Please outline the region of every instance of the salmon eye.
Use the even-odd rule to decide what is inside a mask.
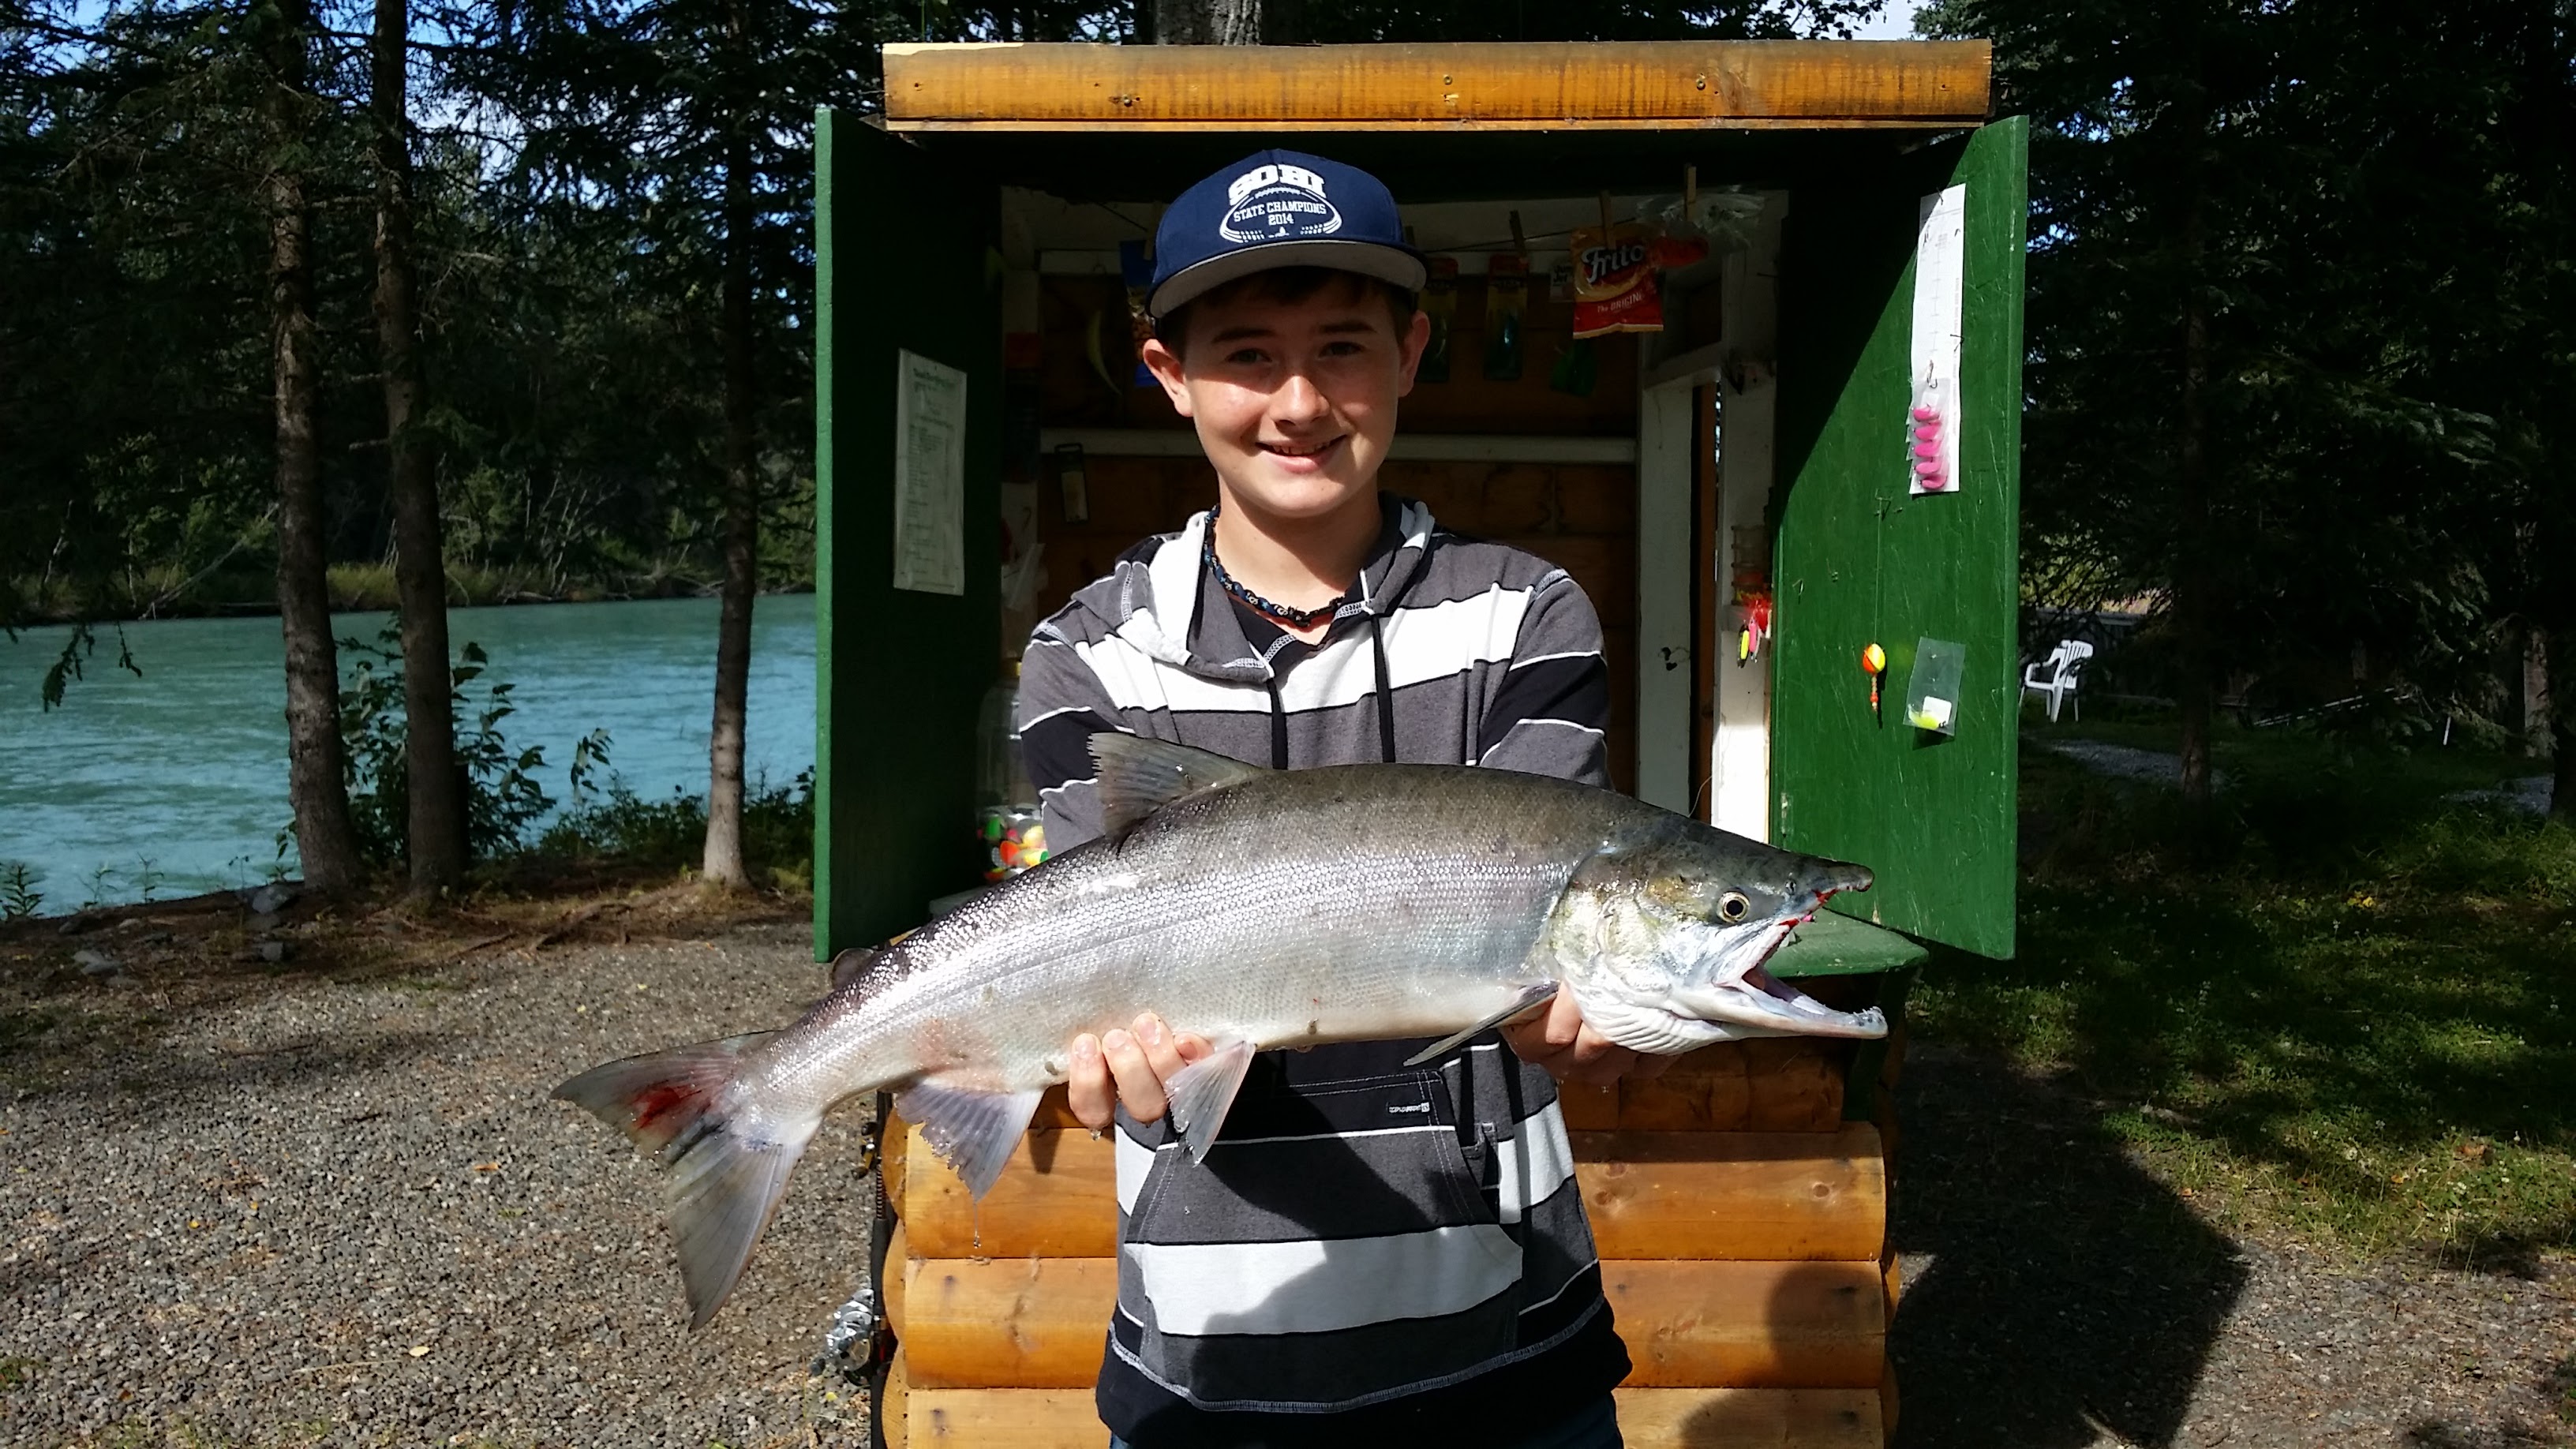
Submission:
[[[1746,919],[1750,912],[1750,901],[1743,893],[1730,891],[1721,897],[1718,907],[1718,919],[1730,924],[1739,923]]]

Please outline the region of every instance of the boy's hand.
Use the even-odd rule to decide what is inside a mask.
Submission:
[[[1518,1055],[1560,1080],[1607,1086],[1625,1076],[1648,1080],[1665,1072],[1676,1058],[1642,1053],[1613,1043],[1586,1026],[1571,991],[1559,991],[1545,1012],[1500,1028],[1500,1034]]]
[[[1077,1037],[1071,1047],[1067,1086],[1069,1105],[1081,1123],[1097,1132],[1113,1122],[1114,1108],[1123,1101],[1130,1115],[1142,1124],[1160,1119],[1169,1107],[1163,1084],[1188,1064],[1211,1055],[1213,1044],[1201,1035],[1173,1033],[1156,1014],[1139,1014],[1129,1030],[1113,1030],[1098,1039],[1087,1033]]]

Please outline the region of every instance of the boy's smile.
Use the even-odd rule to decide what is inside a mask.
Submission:
[[[1219,475],[1227,508],[1292,534],[1347,514],[1365,513],[1374,533],[1376,478],[1394,433],[1398,399],[1409,393],[1428,334],[1428,319],[1416,314],[1401,333],[1379,288],[1354,276],[1291,302],[1250,289],[1212,295],[1194,304],[1178,351],[1150,340],[1143,356],[1181,414],[1192,419],[1204,450]]]

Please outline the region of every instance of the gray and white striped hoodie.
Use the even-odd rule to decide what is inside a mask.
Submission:
[[[1121,1287],[1097,1392],[1104,1422],[1131,1444],[1284,1445],[1325,1442],[1510,1442],[1584,1408],[1625,1376],[1552,1082],[1488,1033],[1418,1069],[1401,1065],[1426,1042],[1362,1043],[1262,1054],[1205,1164],[1193,1164],[1161,1123],[1117,1122]],[[1526,552],[1441,531],[1423,505],[1388,495],[1380,540],[1324,640],[1310,647],[1233,603],[1201,562],[1207,515],[1137,546],[1035,631],[1022,665],[1021,741],[1058,850],[1100,833],[1087,738],[1104,728],[1179,742],[1276,769],[1391,760],[1505,767],[1602,783],[1608,694],[1597,615],[1568,575]]]

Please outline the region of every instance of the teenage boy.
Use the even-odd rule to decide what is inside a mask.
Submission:
[[[1483,765],[1603,783],[1607,685],[1596,613],[1568,575],[1526,552],[1441,531],[1422,504],[1380,493],[1377,478],[1429,333],[1414,301],[1426,272],[1382,183],[1318,156],[1268,150],[1222,170],[1181,195],[1160,223],[1144,360],[1195,431],[1220,483],[1218,507],[1134,548],[1035,632],[1023,662],[1020,735],[1057,850],[1101,833],[1088,737],[1105,729],[1176,741],[1275,769],[1389,761]],[[1586,1030],[1568,994],[1539,1019],[1482,1036],[1417,1069],[1401,1065],[1428,1041],[1347,1044],[1260,1056],[1205,1164],[1194,1164],[1166,1128],[1163,1082],[1209,1046],[1156,1016],[1072,1045],[1070,1097],[1085,1123],[1116,1129],[1121,1281],[1097,1393],[1114,1444],[1259,1446],[1442,1443],[1593,1449],[1620,1443],[1609,1392],[1629,1368],[1605,1301],[1551,1074],[1594,1081],[1657,1068]]]

